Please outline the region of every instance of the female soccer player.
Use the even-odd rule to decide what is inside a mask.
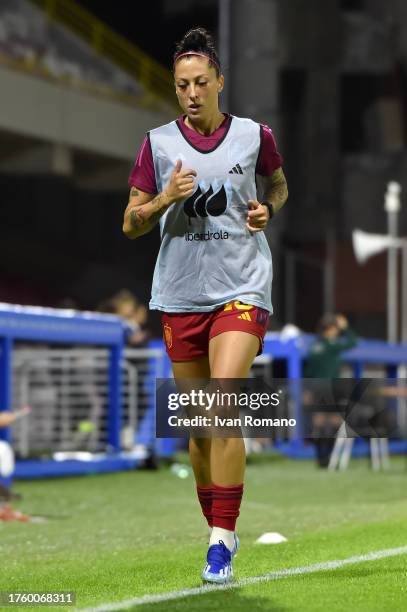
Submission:
[[[270,128],[250,120],[222,113],[219,109],[219,95],[225,83],[211,36],[204,29],[196,28],[189,31],[177,46],[173,63],[176,95],[184,114],[176,120],[149,132],[142,145],[129,180],[131,187],[128,205],[125,212],[123,230],[127,237],[134,239],[150,231],[159,221],[162,241],[154,274],[150,308],[162,311],[164,339],[176,379],[197,378],[246,378],[256,355],[261,353],[271,310],[272,261],[264,231],[269,219],[285,204],[288,192],[279,154]],[[243,490],[245,451],[242,438],[190,438],[189,449],[202,511],[212,529],[203,580],[223,584],[233,577],[231,561],[239,544],[235,531]],[[264,198],[257,195],[256,175],[264,177]]]

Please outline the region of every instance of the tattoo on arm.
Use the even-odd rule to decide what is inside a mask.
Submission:
[[[132,187],[130,193],[130,197],[135,197],[139,195],[139,191],[136,189],[138,188]]]
[[[266,196],[267,201],[271,202],[273,207],[274,213],[278,212],[285,203],[288,197],[288,193],[287,184],[282,168],[280,168],[273,172],[267,189]]]
[[[152,214],[149,218],[149,220],[148,220],[151,226],[154,226],[159,220],[163,215],[165,211],[165,209],[162,209],[158,211],[153,213]]]
[[[141,208],[135,208],[130,211],[130,213],[129,217],[131,226],[135,229],[141,227],[143,224],[143,213]]]
[[[158,194],[153,200],[142,206],[131,209],[129,216],[131,226],[135,229],[142,229],[146,232],[151,230],[156,225],[167,209],[168,207],[162,205],[163,194]]]

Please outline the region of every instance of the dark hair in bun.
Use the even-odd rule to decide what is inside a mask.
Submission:
[[[184,36],[181,41],[177,43],[174,55],[174,65],[175,67],[176,58],[181,54],[191,52],[201,53],[209,57],[210,65],[214,67],[218,76],[220,76],[220,64],[217,52],[215,48],[212,35],[205,29],[197,26],[196,28],[190,29]]]

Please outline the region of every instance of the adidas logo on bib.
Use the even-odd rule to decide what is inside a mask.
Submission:
[[[243,174],[243,171],[240,165],[241,164],[236,164],[229,172],[229,174]]]

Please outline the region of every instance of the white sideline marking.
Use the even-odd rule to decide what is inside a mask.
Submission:
[[[275,580],[286,577],[337,569],[348,565],[377,560],[398,555],[407,554],[407,546],[394,548],[371,552],[363,555],[355,556],[346,559],[323,562],[301,567],[293,568],[289,568],[256,576],[241,579],[227,585],[207,585],[193,588],[153,595],[146,595],[127,600],[121,602],[102,604],[93,608],[81,608],[76,610],[83,612],[105,612],[123,610],[136,606],[141,606],[147,604],[163,602],[228,589],[233,589],[248,585]]]

